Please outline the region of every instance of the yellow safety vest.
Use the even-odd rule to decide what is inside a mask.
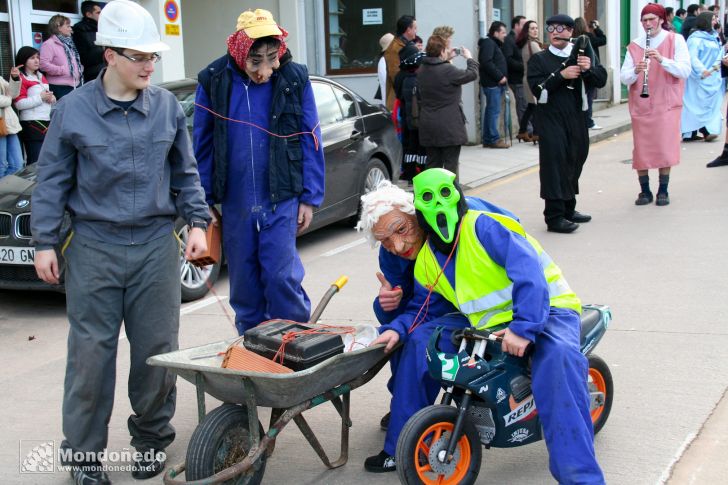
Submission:
[[[548,286],[550,306],[571,309],[581,314],[581,301],[571,289],[557,266],[534,238],[527,234],[522,226],[514,219],[501,214],[469,210],[460,222],[462,226],[455,261],[455,291],[444,274],[434,283],[442,270],[429,244],[424,244],[417,257],[414,273],[416,280],[427,289],[434,285],[433,290],[443,296],[467,316],[472,326],[481,329],[508,323],[513,320],[513,303],[512,299],[513,283],[508,277],[505,268],[493,261],[478,239],[475,228],[476,219],[481,216],[491,217],[511,231],[521,235],[532,245],[537,254]]]

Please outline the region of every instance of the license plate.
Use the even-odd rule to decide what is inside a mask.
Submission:
[[[0,264],[27,265],[33,265],[34,261],[35,249],[30,247],[29,248],[17,247],[6,247],[0,246]]]

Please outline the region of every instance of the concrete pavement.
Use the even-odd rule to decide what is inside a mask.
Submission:
[[[728,455],[728,391],[727,389],[699,431],[686,440],[676,454],[671,465],[657,483],[672,485],[721,483],[728,474],[728,463],[725,459]],[[483,148],[479,145],[467,146],[463,147],[460,158],[460,181],[466,190],[475,188],[538,165],[538,145],[521,143],[514,139],[514,143],[509,149],[497,149]],[[602,130],[589,130],[591,145],[630,130],[631,122],[627,104],[622,104],[594,112],[593,117]],[[714,147],[721,151],[717,141]]]
[[[500,149],[482,148],[481,145],[463,146],[460,157],[460,180],[465,190],[477,187],[528,168],[538,165],[538,146],[530,143],[520,143],[514,138],[514,143],[509,149]],[[630,118],[627,105],[623,104],[594,112],[593,118],[598,125],[602,126],[602,130],[589,130],[591,144],[614,136],[630,129]]]

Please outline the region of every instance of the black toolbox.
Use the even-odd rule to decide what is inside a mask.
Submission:
[[[283,336],[291,332],[300,332],[316,328],[317,333],[311,334],[297,334],[295,339],[286,343],[284,351],[283,365],[295,371],[307,369],[335,355],[342,353],[344,348],[342,336],[331,332],[334,331],[319,325],[280,320],[270,320],[248,330],[244,334],[243,343],[246,349],[272,359],[281,347]]]

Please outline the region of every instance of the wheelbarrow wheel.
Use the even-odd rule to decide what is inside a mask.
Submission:
[[[463,430],[450,463],[441,463],[437,457],[442,453],[446,453],[450,435],[454,429],[458,411],[457,407],[441,405],[433,405],[422,409],[408,420],[401,432],[397,444],[395,460],[400,481],[404,484],[434,484],[449,485],[475,483],[481,465],[482,449],[478,432],[470,420],[465,421]]]
[[[248,427],[248,415],[247,410],[244,406],[226,403],[207,414],[194,431],[188,445],[186,459],[186,477],[188,481],[197,480],[209,477],[243,460],[251,448],[251,437]],[[249,473],[225,482],[228,485],[255,485],[260,484],[265,470],[266,456],[264,452],[259,460],[255,463]],[[259,436],[263,437],[264,431],[259,421]]]

